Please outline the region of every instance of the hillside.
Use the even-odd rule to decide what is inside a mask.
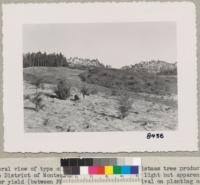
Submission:
[[[134,71],[114,69],[101,68],[97,68],[95,69],[90,69],[80,74],[81,79],[85,82],[92,84],[96,84],[112,89],[122,89],[134,92],[162,95],[177,94],[177,77],[175,76],[164,75],[160,75],[144,72],[143,73]]]
[[[72,87],[79,88],[85,85],[86,85],[92,90],[96,89],[99,91],[106,91],[106,88],[95,84],[88,84],[82,81],[79,75],[86,71],[85,70],[75,69],[73,69],[65,67],[31,67],[27,68],[24,68],[23,70],[23,74],[24,82],[26,82],[26,84],[33,84],[37,79],[41,79],[43,84],[48,84],[49,87],[52,87],[52,92],[59,80],[66,80]]]
[[[71,69],[64,67],[30,67],[28,68],[24,68],[23,73],[24,80],[29,83],[31,83],[36,79],[42,79],[42,82],[48,84],[56,84],[58,80],[62,79],[67,80],[69,80],[72,84],[77,85],[75,84],[79,85],[81,82],[79,75],[83,72],[84,72],[83,70],[75,69]]]
[[[172,75],[176,75],[177,73],[177,64],[175,63],[168,63],[164,61],[157,60],[150,60],[152,61],[147,61],[138,63],[134,65],[126,66],[125,66],[120,69],[125,70],[131,72],[144,72],[158,74]]]
[[[24,126],[26,132],[97,132],[120,131],[127,131],[148,130],[152,131],[161,130],[173,130],[177,128],[177,102],[172,95],[161,96],[153,94],[130,92],[129,101],[131,102],[128,113],[124,118],[120,118],[120,107],[123,102],[119,101],[121,97],[112,93],[112,88],[99,85],[97,84],[103,84],[103,81],[110,83],[116,83],[120,89],[122,81],[127,82],[136,82],[138,89],[139,85],[143,88],[143,83],[151,76],[147,74],[132,74],[125,75],[124,71],[110,69],[104,70],[100,69],[84,70],[71,69],[66,67],[29,67],[23,69],[24,75]],[[74,86],[78,89],[84,85],[86,85],[90,88],[96,87],[96,92],[90,94],[84,98],[80,96],[79,100],[75,101],[70,98],[63,100],[55,96],[54,90],[58,79],[64,79],[70,82],[73,92]],[[32,82],[38,78],[42,79],[44,85],[37,90],[41,95],[41,101],[44,106],[45,107],[36,112],[35,105],[30,99],[35,97],[36,89]],[[83,74],[87,74],[92,77],[83,82],[80,77]],[[153,75],[149,82],[155,83],[156,77]],[[163,80],[169,80],[169,76],[162,76]],[[176,78],[172,78],[168,83],[176,82]],[[94,84],[88,83],[86,81],[90,80],[93,79]],[[130,81],[124,81],[126,78]]]

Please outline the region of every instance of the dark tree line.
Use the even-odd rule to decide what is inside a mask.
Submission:
[[[68,66],[68,63],[66,57],[61,53],[58,54],[54,53],[48,54],[39,52],[35,53],[34,52],[30,53],[27,53],[23,55],[23,66],[24,68],[29,67],[35,66],[54,67],[64,66]]]

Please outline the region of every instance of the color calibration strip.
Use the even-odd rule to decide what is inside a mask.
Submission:
[[[61,159],[61,167],[63,167],[63,171],[64,175],[131,175],[135,174],[135,175],[139,174],[139,167],[141,164],[141,162],[139,158],[81,158],[83,159],[77,158],[68,158],[66,159]]]

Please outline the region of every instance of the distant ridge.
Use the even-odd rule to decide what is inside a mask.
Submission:
[[[136,65],[125,66],[120,69],[125,70],[126,70],[130,72],[143,72],[159,74],[176,74],[177,72],[177,63],[169,63],[164,61],[158,60],[152,60],[150,61],[145,61],[135,64]]]

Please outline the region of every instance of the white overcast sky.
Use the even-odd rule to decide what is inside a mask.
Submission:
[[[175,22],[134,22],[130,23],[95,23],[73,24],[45,24],[23,25],[23,53],[32,52],[36,52],[38,51],[50,53],[55,52],[62,52],[67,58],[72,57],[79,57],[92,59],[96,58],[106,65],[110,65],[113,67],[118,68],[127,65],[133,64],[152,59],[160,59],[172,63],[176,62],[176,26]]]

